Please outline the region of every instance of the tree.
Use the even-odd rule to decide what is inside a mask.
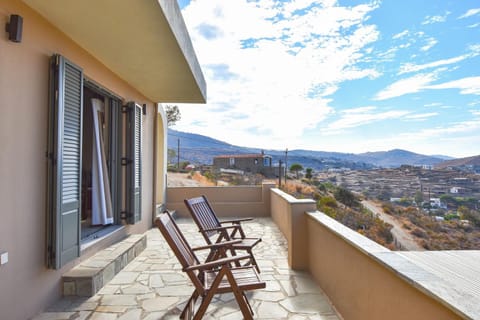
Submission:
[[[358,203],[356,199],[354,194],[350,191],[344,188],[340,187],[338,187],[334,192],[334,197],[343,204],[348,207],[353,207],[357,205]]]
[[[167,151],[167,155],[168,163],[172,163],[176,160],[177,154],[177,153],[174,149],[170,149],[170,147]]]
[[[480,227],[480,212],[467,208],[469,207],[464,206],[460,206],[457,211],[458,211],[458,213],[462,219],[468,220],[474,225],[478,227]]]
[[[305,177],[308,179],[312,179],[313,175],[312,172],[313,174],[313,169],[311,168],[306,168],[306,172]]]
[[[301,164],[295,163],[291,165],[289,170],[291,171],[289,172],[295,172],[296,174],[296,178],[299,179],[299,171],[303,170],[303,166]]]
[[[181,115],[178,106],[174,105],[168,105],[165,107],[165,111],[167,118],[167,126],[171,126],[173,125],[181,119]]]
[[[416,191],[414,198],[415,201],[418,207],[419,205],[419,208],[422,204],[424,200],[424,197],[422,192],[420,191]]]

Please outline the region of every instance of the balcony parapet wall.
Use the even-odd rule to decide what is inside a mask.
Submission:
[[[345,319],[373,320],[388,319],[477,319],[476,312],[473,308],[471,297],[463,296],[454,290],[449,283],[415,264],[400,253],[388,249],[359,234],[324,214],[318,211],[306,212],[307,222],[307,230],[309,247],[308,254],[308,268],[310,272],[330,298],[332,302]]]
[[[271,216],[287,240],[288,246],[288,258],[289,266],[293,269],[300,270],[304,270],[308,269],[308,248],[309,246],[307,234],[307,222],[305,212],[316,210],[316,204],[314,200],[310,199],[298,199],[278,189],[271,189]]]
[[[226,218],[229,217],[266,217],[270,216],[270,189],[274,187],[274,184],[264,184],[257,186],[243,186],[221,187],[175,187],[167,188],[167,202],[166,209],[173,210],[181,217],[191,217],[184,203],[184,199],[187,199],[200,196],[205,195],[214,209],[217,216]]]
[[[459,294],[457,290],[452,290],[451,284],[409,260],[406,255],[388,249],[352,230],[317,210],[315,201],[308,199],[297,199],[274,187],[271,191],[271,217],[284,235],[288,244],[288,265],[293,269],[308,270],[327,294],[334,306],[345,319],[373,320],[394,319],[478,319],[480,307],[476,307],[474,296]]]

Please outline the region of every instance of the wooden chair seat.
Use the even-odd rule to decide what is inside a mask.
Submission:
[[[231,271],[240,290],[245,291],[265,288],[265,283],[260,279],[259,275],[254,268],[250,267],[240,267],[238,268],[231,268]],[[218,271],[206,271],[205,274],[205,286],[210,288],[218,274]],[[217,293],[224,293],[231,292],[231,286],[227,279],[223,279],[220,284],[217,290]]]
[[[256,270],[253,266],[240,267],[231,267],[246,259],[250,259],[249,255],[234,256],[230,257],[223,256],[215,260],[211,259],[203,263],[200,262],[195,253],[198,250],[210,249],[216,247],[215,252],[224,252],[231,248],[232,244],[239,242],[238,240],[204,246],[196,248],[192,248],[182,233],[169,213],[165,212],[156,218],[155,223],[179,261],[183,270],[188,276],[195,288],[180,316],[181,319],[189,319],[200,320],[205,313],[214,295],[216,294],[232,292],[233,293],[242,313],[244,319],[253,319],[253,311],[244,292],[246,291],[265,288],[266,284],[260,278]],[[201,300],[200,305],[196,309],[196,303],[199,297]]]
[[[260,238],[243,238],[245,239],[241,239],[241,242],[233,244],[232,246],[236,249],[239,250],[247,250],[254,247],[255,246],[262,241],[261,240]]]
[[[259,268],[252,251],[257,244],[261,242],[261,238],[247,238],[241,224],[243,222],[252,220],[252,218],[247,218],[233,219],[220,221],[217,217],[206,196],[202,195],[202,196],[184,200],[184,202],[201,233],[208,244],[220,243],[224,241],[241,240],[240,242],[233,244],[233,248],[229,251],[234,255],[236,255],[236,250],[246,251],[250,258],[249,262],[245,265],[251,264],[255,266],[258,272],[260,272]],[[213,248],[207,259],[215,259],[219,257],[221,253],[215,252]]]

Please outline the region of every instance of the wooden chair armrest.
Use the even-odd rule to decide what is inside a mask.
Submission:
[[[250,255],[237,255],[239,256],[235,256],[229,257],[207,262],[200,264],[189,266],[183,269],[185,272],[197,270],[206,270],[232,263],[240,260],[247,259],[251,259]]]
[[[216,243],[202,246],[192,248],[193,251],[211,249],[215,249],[225,247],[229,247],[234,244],[241,243],[242,241],[242,239],[236,239],[238,240],[233,240]]]
[[[253,221],[254,219],[250,217],[248,218],[240,218],[236,219],[224,220],[220,221],[220,224],[227,223],[236,223],[236,224],[247,221]]]
[[[200,230],[201,232],[218,231],[225,231],[229,229],[236,229],[240,227],[237,225],[232,225],[230,226],[224,226],[212,228],[209,228]]]

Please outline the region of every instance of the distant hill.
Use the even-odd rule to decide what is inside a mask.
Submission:
[[[424,155],[419,154],[404,150],[398,149],[393,149],[395,150],[376,152],[369,152],[356,155],[365,162],[373,164],[380,167],[398,167],[405,164],[414,165],[434,165],[442,162],[444,159],[432,156]]]
[[[456,159],[444,161],[440,163],[435,165],[435,168],[439,168],[440,169],[450,167],[454,167],[475,166],[480,166],[480,155],[476,156],[469,157]]]
[[[321,170],[331,168],[369,169],[376,167],[398,167],[402,165],[437,165],[450,157],[442,156],[433,156],[423,155],[403,150],[396,149],[388,151],[359,153],[359,154],[334,152],[303,150],[288,150],[287,165],[294,163],[299,163],[306,168],[309,167],[315,170]],[[261,153],[262,149],[266,154],[271,155],[275,166],[280,161],[285,162],[285,150],[272,150],[237,146],[202,135],[189,133],[168,129],[168,148],[177,151],[178,147],[178,142],[180,142],[180,157],[181,161],[188,161],[195,164],[212,164],[214,156],[228,154],[242,154]]]

